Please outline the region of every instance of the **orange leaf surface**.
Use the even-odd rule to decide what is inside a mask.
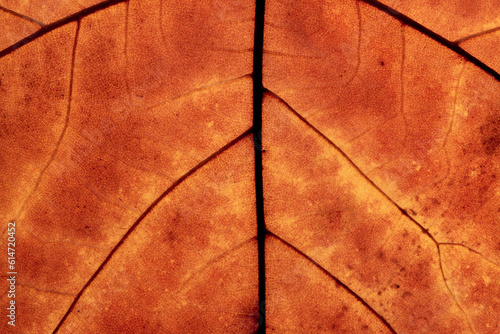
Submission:
[[[500,333],[500,146],[499,63],[495,55],[500,17],[492,3],[417,1],[265,1],[176,1],[165,0],[84,2],[10,1],[0,1],[0,50],[0,203],[3,292],[0,301],[4,313],[0,333]]]

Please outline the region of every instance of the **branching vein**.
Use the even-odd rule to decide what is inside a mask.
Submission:
[[[0,6],[0,10],[16,16],[23,19],[30,21],[39,25],[43,28],[43,27],[47,26],[45,24],[35,19],[17,12],[11,10],[2,6]]]

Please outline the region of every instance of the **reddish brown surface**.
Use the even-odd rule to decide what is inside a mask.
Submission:
[[[56,0],[47,1],[43,0],[0,0],[0,6],[32,19],[36,20],[46,25],[86,8],[101,2],[98,0],[80,0],[76,1]]]
[[[500,8],[495,0],[485,0],[481,1],[467,0],[415,0],[411,1],[397,0],[382,0],[381,2],[390,6],[396,10],[401,12],[448,39],[453,41],[500,26]]]
[[[1,216],[4,221],[17,220],[18,258],[18,312],[19,316],[16,329],[1,321],[1,332],[49,333],[57,326],[75,298],[131,226],[154,201],[180,178],[251,128],[251,53],[253,5],[240,6],[236,15],[222,3],[217,14],[211,5],[193,4],[181,8],[175,4],[130,2],[115,5],[55,30],[1,58],[1,136],[2,158]],[[151,229],[168,233],[160,228],[176,220],[187,229],[184,242],[178,232],[171,232],[172,248],[179,252],[190,249],[197,262],[183,262],[178,275],[168,266],[161,269],[183,281],[186,275],[237,245],[255,236],[253,169],[253,150],[248,135],[226,152],[229,163],[209,161],[213,184],[199,177],[197,183],[182,184],[186,193],[176,200],[186,205],[184,212],[159,220]],[[242,282],[249,281],[244,293],[226,301],[241,303],[242,311],[220,305],[221,309],[242,314],[234,326],[242,323],[252,327],[257,295],[256,262],[251,255],[257,250],[251,241],[242,249],[248,258],[248,272],[240,268]],[[126,273],[141,269],[141,275],[164,280],[149,270],[160,270],[157,266],[161,254],[171,259],[171,249],[163,249],[167,235],[160,240],[144,240],[144,252]],[[152,302],[156,297],[131,295],[128,303],[158,308]],[[113,323],[96,321],[96,332],[113,331]],[[169,286],[151,281],[147,285],[155,295]],[[243,262],[237,253],[216,266]],[[113,273],[120,268],[117,255],[107,266]],[[115,308],[99,316],[119,317],[123,311]],[[207,304],[207,318],[219,313],[216,306]],[[76,307],[68,325],[81,323]],[[202,281],[192,280],[199,293],[206,291]],[[219,284],[239,284],[232,275]],[[6,224],[3,228],[2,249],[6,251]],[[195,308],[212,298],[199,296]],[[191,242],[200,246],[199,252],[186,246]],[[217,275],[217,270],[211,268],[202,275]],[[143,315],[149,321],[151,313],[158,312],[151,309]],[[186,44],[184,40],[197,38],[196,43]],[[222,228],[223,235],[210,236]],[[157,326],[168,326],[161,319]],[[229,174],[225,168],[235,164]],[[194,183],[194,174],[186,180]],[[73,331],[62,326],[61,331]],[[88,331],[81,325],[80,332]]]
[[[255,317],[258,313],[256,297],[258,293],[257,274],[257,247],[255,237],[255,211],[251,201],[254,191],[253,182],[252,139],[249,135],[211,161],[169,193],[167,198],[154,209],[113,257],[112,261],[86,291],[59,333],[92,332],[116,333],[197,332],[208,330],[215,333],[236,332],[250,332],[255,329]]]
[[[0,38],[0,50],[4,49],[36,31],[40,28],[40,25],[28,20],[22,18],[15,15],[11,13],[0,10],[0,27],[2,27]]]
[[[388,5],[435,32],[460,46],[487,65],[500,72],[500,61],[497,55],[500,49],[500,8],[495,0],[473,1],[475,0],[448,0],[444,1],[428,0],[407,1],[401,0],[382,0],[381,2]]]
[[[500,61],[498,56],[497,56],[500,52],[500,30],[495,30],[460,42],[460,46],[469,52],[477,57],[489,66],[496,70],[494,71],[500,72]]]
[[[487,65],[493,68],[498,72],[500,71],[500,63],[498,55],[500,51],[500,34],[498,30],[500,27],[500,8],[497,1],[493,0],[485,0],[481,1],[469,0],[420,0],[414,1],[396,0],[381,0],[381,2],[390,6],[451,41],[455,42]]]
[[[266,306],[269,325],[267,330],[271,333],[296,332],[303,332],[326,333],[330,332],[351,333],[392,333],[389,329],[379,320],[373,312],[353,296],[351,292],[339,284],[327,273],[323,271],[298,252],[274,237],[266,239],[266,251],[269,255],[267,259],[268,289]]]
[[[15,43],[24,39],[46,26],[100,2],[99,0],[68,1],[60,0],[43,1],[21,0],[0,0],[0,50],[4,49]]]
[[[253,1],[132,1],[115,4],[66,23],[0,58],[0,207],[3,280],[6,274],[7,222],[17,221],[17,327],[0,322],[1,333],[97,333],[253,333],[259,325],[259,295],[254,158],[252,135],[252,57],[255,7]],[[265,243],[267,333],[499,333],[500,327],[500,128],[499,81],[451,50],[363,1],[266,1],[263,76],[263,144],[264,213],[268,232]],[[495,69],[495,32],[464,39],[494,26],[500,16],[487,1],[475,6],[468,2],[386,2],[451,41],[462,39],[458,44]],[[0,1],[10,11],[0,10],[0,49],[41,27],[29,17],[47,24],[95,3]],[[6,309],[8,285],[1,285],[0,308]]]
[[[313,2],[306,5],[291,5],[286,12],[282,3],[272,3],[267,7],[264,66],[264,86],[283,100],[270,96],[266,114],[264,137],[264,164],[267,168],[265,194],[269,230],[287,240],[349,286],[366,300],[399,332],[455,333],[472,331],[492,334],[499,330],[498,297],[498,287],[496,283],[481,286],[481,294],[474,290],[484,276],[500,277],[500,255],[499,128],[498,82],[450,50],[382,12],[361,2],[323,4]],[[463,259],[464,266],[473,254],[480,259],[472,270],[456,270]],[[314,17],[309,31],[296,26]],[[407,211],[411,216],[401,216],[398,207]],[[400,290],[391,290],[397,280]],[[359,188],[368,178],[371,184]],[[406,316],[396,316],[400,309]],[[287,31],[287,39],[279,38]]]
[[[269,230],[293,245],[350,288],[359,296],[374,308],[375,312],[387,320],[398,333],[416,332],[454,333],[467,331],[467,324],[443,280],[437,244],[413,222],[405,216],[355,169],[328,141],[321,137],[275,98],[267,97],[264,103],[265,145],[264,170],[267,223]],[[333,321],[325,316],[322,322],[325,327]],[[279,324],[281,319],[274,320],[270,313],[271,321]]]

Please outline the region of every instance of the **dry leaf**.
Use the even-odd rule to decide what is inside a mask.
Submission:
[[[260,1],[176,1],[34,2],[0,1],[1,36],[0,41],[0,132],[1,158],[2,278],[16,277],[6,283],[0,300],[4,313],[0,332],[11,333],[379,333],[498,333],[500,329],[500,142],[499,67],[496,55],[500,17],[492,3],[373,1],[266,1],[265,15]],[[10,301],[15,300],[15,321],[8,317]],[[16,239],[14,251],[9,250],[9,237]],[[9,267],[8,257],[15,258],[14,267]]]

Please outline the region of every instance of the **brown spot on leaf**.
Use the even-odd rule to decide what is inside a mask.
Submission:
[[[481,142],[484,148],[485,153],[488,155],[493,155],[496,151],[500,143],[500,113],[496,113],[488,118],[488,122],[479,128],[481,136]]]

